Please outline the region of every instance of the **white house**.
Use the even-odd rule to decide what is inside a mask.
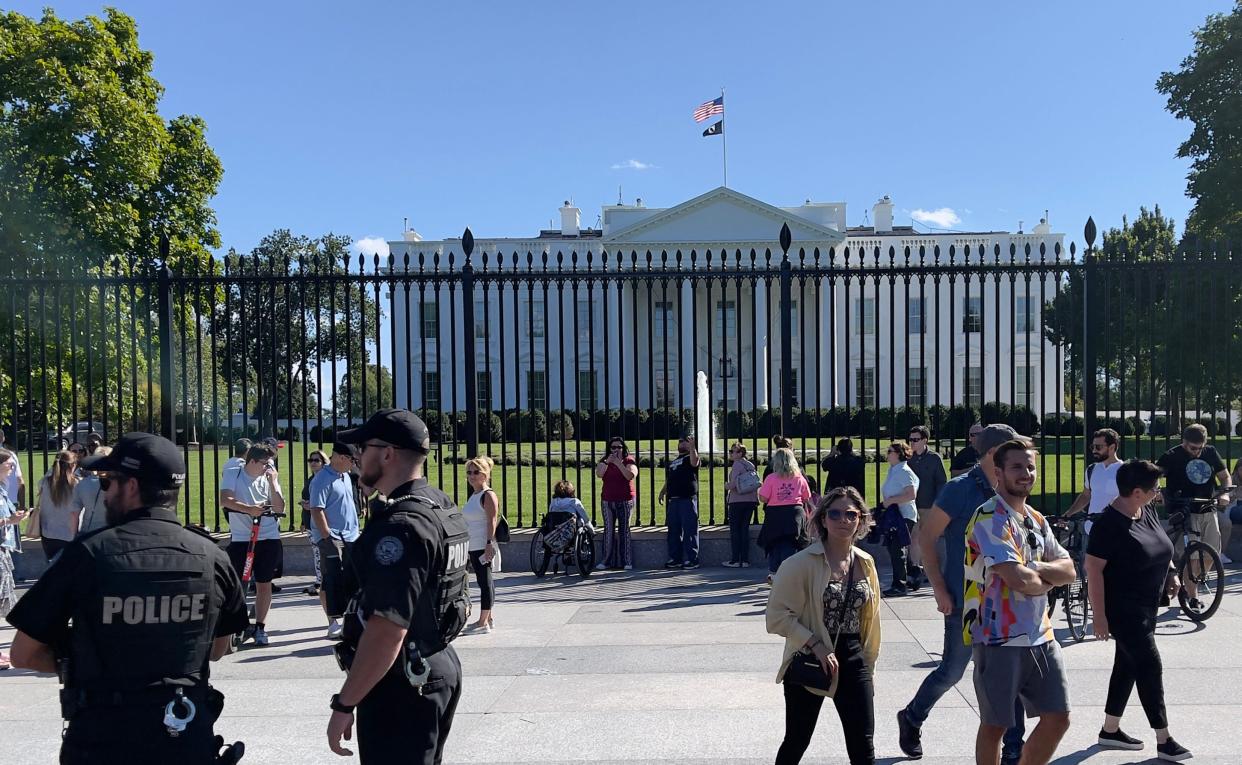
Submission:
[[[1056,293],[1057,275],[1024,268],[1030,246],[1030,262],[1051,261],[1063,238],[1042,221],[1032,232],[924,233],[893,224],[893,203],[886,197],[873,205],[870,226],[847,226],[845,203],[811,203],[781,209],[723,186],[670,208],[649,208],[641,203],[603,207],[601,229],[581,227],[579,209],[567,203],[560,209],[561,227],[529,238],[475,238],[473,307],[479,402],[492,409],[693,406],[695,372],[706,371],[714,406],[732,409],[778,406],[781,362],[780,228],[787,223],[792,235],[791,344],[796,404],[813,407],[997,401],[1028,405],[1037,413],[1060,410],[1064,387],[1056,348],[1043,338],[1040,307]],[[392,320],[396,352],[394,379],[399,404],[413,408],[464,409],[466,344],[460,280],[397,289]],[[458,272],[462,263],[461,240],[425,241],[411,231],[389,244],[400,272],[408,254],[411,271],[447,271],[450,252]]]

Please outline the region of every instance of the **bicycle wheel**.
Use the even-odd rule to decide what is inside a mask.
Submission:
[[[543,577],[546,572],[550,556],[544,540],[544,535],[542,530],[536,532],[532,540],[530,551],[530,560],[533,572],[538,577]]]
[[[575,542],[574,555],[579,574],[583,578],[590,576],[595,564],[595,554],[592,534],[589,529],[581,529]]]
[[[1217,551],[1208,544],[1198,541],[1192,541],[1187,545],[1179,566],[1179,575],[1183,584],[1178,593],[1178,599],[1183,613],[1193,621],[1202,622],[1211,617],[1220,606],[1224,593],[1224,575],[1223,566]],[[1186,586],[1191,582],[1195,583],[1196,597],[1191,599]]]
[[[1076,642],[1082,642],[1085,638],[1090,618],[1090,603],[1088,598],[1086,576],[1080,570],[1076,579],[1065,588],[1064,607],[1067,622],[1072,636]]]

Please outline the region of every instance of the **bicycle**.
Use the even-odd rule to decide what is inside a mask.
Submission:
[[[1047,518],[1058,540],[1069,553],[1077,575],[1072,583],[1053,588],[1048,594],[1050,619],[1055,613],[1057,600],[1063,602],[1067,625],[1075,642],[1081,642],[1085,639],[1091,620],[1087,577],[1084,564],[1087,535],[1085,525],[1090,519],[1084,514],[1070,516],[1056,516]]]
[[[1166,505],[1169,509],[1168,522],[1169,526],[1168,535],[1175,545],[1181,542],[1183,550],[1175,566],[1181,582],[1177,597],[1183,614],[1195,622],[1204,622],[1216,613],[1223,599],[1225,578],[1223,565],[1218,551],[1198,538],[1201,534],[1190,526],[1190,516],[1215,512],[1220,493],[1208,498],[1182,498],[1170,496],[1167,490],[1162,490]],[[1194,584],[1195,594],[1193,598],[1187,588],[1190,583]]]

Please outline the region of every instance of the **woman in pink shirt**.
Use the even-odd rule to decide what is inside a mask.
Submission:
[[[758,542],[767,554],[769,570],[768,582],[784,560],[797,552],[805,533],[806,509],[811,497],[810,488],[798,465],[796,458],[791,448],[779,448],[773,452],[770,460],[771,474],[766,477],[758,492],[758,498],[765,506],[765,514]]]
[[[598,463],[595,473],[603,482],[601,497],[604,517],[603,560],[596,566],[596,570],[614,569],[632,570],[633,564],[630,537],[630,519],[635,506],[635,494],[634,483],[638,470],[635,459],[630,455],[624,441],[617,436],[609,440],[609,453]]]

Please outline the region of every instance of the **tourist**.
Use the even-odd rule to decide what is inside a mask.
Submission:
[[[952,477],[956,477],[969,471],[981,458],[981,451],[976,441],[983,429],[983,425],[977,422],[970,426],[968,433],[968,445],[954,454],[950,464],[950,472]]]
[[[91,431],[86,437],[86,447],[88,456],[95,456],[99,448],[104,445],[103,436],[99,433]]]
[[[72,454],[75,461],[80,464],[89,454],[87,447],[82,443],[75,441],[68,446],[68,451]],[[75,469],[80,479],[82,475],[81,468]]]
[[[886,597],[902,596],[908,593],[908,582],[912,578],[907,571],[906,552],[911,543],[913,531],[918,519],[916,500],[920,480],[907,463],[911,453],[910,447],[902,441],[893,441],[885,455],[890,466],[881,489],[882,498],[881,505],[890,514],[894,506],[901,519],[896,522],[898,528],[890,529],[885,538],[892,569],[892,585],[882,594]],[[899,527],[903,522],[905,527],[903,535]]]
[[[854,452],[852,439],[844,438],[838,441],[829,456],[824,459],[821,466],[826,476],[823,489],[827,492],[835,488],[848,487],[855,489],[860,495],[865,495],[865,462],[862,456]]]
[[[880,648],[881,632],[878,576],[873,558],[855,545],[867,532],[870,517],[861,495],[850,487],[828,491],[813,512],[809,525],[814,539],[807,548],[789,558],[775,577],[766,610],[767,632],[786,637],[777,683],[783,683],[786,722],[784,738],[776,757],[776,765],[792,765],[801,761],[813,735],[824,698],[830,691],[841,723],[850,765],[874,764],[874,698],[873,675]]]
[[[495,463],[486,455],[472,458],[466,462],[467,483],[471,494],[462,510],[469,534],[469,557],[480,591],[480,609],[477,621],[465,629],[470,632],[487,633],[493,629],[494,584],[492,574],[500,569],[500,550],[495,536],[499,520],[499,503],[497,493],[490,487],[490,476]]]
[[[761,476],[765,480],[773,471],[770,456],[776,451],[783,448],[792,450],[793,446],[792,440],[781,434],[774,434],[770,439],[769,457]]]
[[[310,532],[310,503],[309,505],[311,485],[315,476],[329,461],[328,457],[321,449],[315,449],[308,455],[307,462],[309,473],[302,488],[300,504],[301,509],[300,530]],[[314,580],[313,584],[304,589],[304,593],[313,596],[319,596],[322,582],[322,575],[321,564],[317,548],[312,543],[311,548],[313,556],[314,572]]]
[[[663,505],[667,499],[666,521],[668,529],[667,540],[668,559],[664,568],[699,569],[699,540],[697,506],[698,484],[698,472],[701,461],[692,436],[683,436],[678,442],[678,456],[669,462],[666,468],[666,482],[659,492],[658,501]]]
[[[18,548],[17,541],[20,522],[26,517],[26,512],[17,509],[8,492],[9,481],[16,466],[16,458],[14,454],[4,449],[0,449],[0,618],[6,617],[17,601],[15,586],[15,567],[12,555]],[[7,654],[0,652],[0,670],[8,670],[11,665]]]
[[[50,563],[60,551],[74,539],[78,532],[78,526],[81,510],[74,500],[74,491],[78,483],[77,462],[72,452],[64,450],[57,454],[48,475],[41,480],[38,488],[37,507],[38,526],[44,554]]]
[[[264,444],[256,444],[247,451],[242,467],[226,473],[226,481],[221,488],[222,503],[228,514],[231,541],[226,549],[237,573],[242,577],[249,546],[253,518],[259,518],[259,536],[254,548],[251,578],[255,585],[255,617],[253,639],[257,646],[269,645],[265,622],[272,603],[273,584],[283,560],[283,547],[277,518],[263,513],[269,510],[282,515],[285,511],[285,502],[278,474],[272,464],[274,450]]]
[[[758,543],[767,554],[770,583],[783,562],[797,552],[805,539],[806,508],[810,500],[810,488],[802,474],[792,449],[779,447],[771,456],[769,463],[773,471],[764,481],[758,491],[758,498],[765,506],[763,523],[759,535]]]
[[[1115,656],[1104,710],[1105,718],[1097,743],[1107,749],[1141,750],[1144,743],[1120,730],[1120,722],[1132,690],[1137,686],[1139,698],[1156,738],[1159,759],[1181,762],[1192,754],[1170,737],[1165,707],[1161,658],[1155,642],[1156,615],[1162,595],[1173,597],[1181,586],[1173,562],[1173,547],[1151,503],[1157,493],[1161,469],[1149,461],[1130,460],[1114,472],[1118,495],[1097,517],[1090,534],[1085,561],[1092,610],[1094,634],[1097,640],[1115,639]]]
[[[635,492],[634,481],[638,473],[636,461],[631,457],[624,441],[617,436],[609,440],[609,453],[598,463],[595,473],[602,481],[601,500],[604,520],[603,541],[603,559],[596,567],[597,571],[609,568],[629,570],[633,568],[630,534],[630,520],[635,508]]]
[[[730,447],[729,457],[731,461],[730,471],[726,486],[726,512],[730,529],[731,557],[724,565],[731,568],[749,567],[750,529],[758,504],[758,489],[761,483],[754,464],[747,457],[747,449],[740,441]]]
[[[582,527],[594,532],[593,526],[584,506],[576,495],[576,489],[572,482],[562,479],[555,484],[553,490],[553,497],[548,508],[548,513],[566,513],[576,516]]]
[[[1223,491],[1232,487],[1230,473],[1215,447],[1207,444],[1207,431],[1204,425],[1196,423],[1186,428],[1182,435],[1182,443],[1160,456],[1154,463],[1163,470],[1169,511],[1188,511],[1188,528],[1192,535],[1219,552],[1223,552],[1218,513],[1211,510],[1201,511],[1189,506],[1188,499],[1208,499],[1214,496],[1217,484]],[[1200,608],[1195,577],[1190,577],[1184,584],[1192,611]],[[1178,535],[1174,542],[1176,555],[1181,555],[1183,543],[1182,536]],[[1226,504],[1226,494],[1218,498],[1218,504]]]
[[[358,451],[354,445],[338,442],[333,444],[331,460],[316,472],[309,486],[307,506],[310,539],[320,586],[318,595],[328,621],[327,640],[339,640],[343,633],[342,619],[351,595],[348,584],[352,562],[353,545],[361,534],[354,487],[349,476],[356,463]]]
[[[12,465],[6,480],[2,484],[5,489],[10,500],[14,505],[17,512],[22,513],[24,518],[27,511],[26,488],[22,475],[20,461],[15,452],[10,452],[11,456],[9,460]],[[5,449],[5,441],[6,437],[4,427],[0,426],[0,450]],[[20,553],[20,532],[17,536],[16,548]]]
[[[82,476],[74,490],[74,505],[80,509],[78,536],[106,527],[108,523],[103,490],[98,473],[88,470],[82,472]],[[111,446],[99,445],[91,456],[108,456],[111,452]]]
[[[940,454],[930,448],[931,430],[923,424],[910,429],[908,439],[912,452],[907,464],[919,480],[916,497],[916,504],[919,516],[912,533],[915,543],[911,544],[907,563],[908,583],[912,589],[917,589],[923,579],[921,546],[916,542],[923,518],[930,510],[948,478],[944,462]]]

